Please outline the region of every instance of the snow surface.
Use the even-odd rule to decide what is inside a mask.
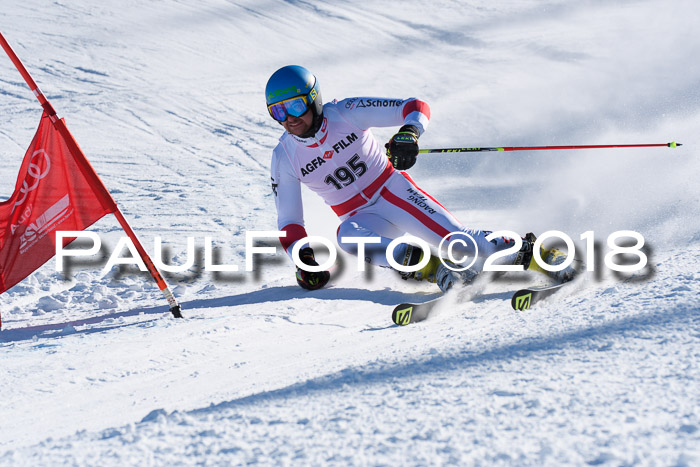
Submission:
[[[186,262],[186,236],[195,236],[199,262],[205,235],[213,237],[223,263],[244,266],[245,231],[276,229],[267,163],[281,129],[265,112],[263,88],[270,73],[291,62],[309,67],[319,76],[325,100],[360,95],[422,98],[432,105],[431,127],[421,139],[422,147],[683,142],[683,148],[593,150],[423,156],[410,174],[469,226],[497,230],[567,232],[583,253],[582,232],[595,231],[598,250],[597,270],[529,312],[512,312],[508,293],[526,282],[515,276],[492,284],[470,303],[448,299],[435,318],[399,329],[390,322],[391,306],[406,300],[425,301],[437,295],[432,285],[403,282],[389,270],[356,271],[353,258],[341,257],[331,287],[310,294],[296,286],[292,267],[281,253],[258,260],[256,273],[214,274],[197,268],[167,276],[187,319],[173,320],[156,285],[132,268],[101,274],[105,259],[95,258],[74,265],[67,279],[50,263],[0,297],[3,329],[0,333],[0,465],[247,465],[700,465],[700,202],[698,146],[700,142],[700,6],[694,1],[387,0],[383,2],[210,0],[2,1],[0,28],[57,109],[150,252],[157,235],[169,246],[173,265]],[[9,61],[0,59],[0,200],[10,196],[21,160],[38,124],[41,109]],[[614,274],[602,265],[606,236],[618,230],[636,230],[646,238],[649,267],[634,276]],[[332,239],[338,221],[320,200],[307,193],[307,230]],[[110,246],[123,234],[110,215],[91,227]],[[393,129],[379,129],[374,134],[388,139]]]

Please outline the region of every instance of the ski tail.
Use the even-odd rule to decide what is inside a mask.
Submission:
[[[443,297],[443,296],[422,303],[403,303],[394,307],[392,314],[392,320],[396,325],[403,326],[425,320]]]
[[[412,322],[411,320],[413,313],[413,309],[416,305],[408,303],[403,303],[395,307],[392,313],[392,321],[396,324],[400,326],[406,325]]]

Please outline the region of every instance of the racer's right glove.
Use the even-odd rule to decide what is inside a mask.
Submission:
[[[385,146],[390,161],[394,167],[399,170],[406,170],[410,168],[415,164],[419,150],[418,143],[419,131],[414,125],[403,125]]]
[[[314,290],[319,289],[326,285],[330,278],[330,274],[328,271],[310,272],[297,267],[296,278],[299,285],[303,288],[309,290]],[[315,260],[313,250],[309,247],[299,250],[299,257],[302,263],[309,266],[318,266],[318,264]]]

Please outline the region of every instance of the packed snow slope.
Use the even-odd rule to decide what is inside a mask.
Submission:
[[[0,28],[66,123],[150,252],[158,235],[167,246],[171,265],[187,263],[187,236],[195,238],[197,262],[188,271],[167,275],[187,319],[174,320],[154,282],[131,267],[101,272],[111,248],[123,234],[111,215],[90,227],[105,243],[104,255],[74,263],[66,275],[56,273],[53,260],[0,298],[3,328],[0,334],[0,465],[229,465],[246,463],[272,465],[700,465],[700,191],[698,187],[700,134],[700,6],[694,1],[387,0],[382,2],[210,0],[3,1]],[[246,231],[277,229],[267,164],[282,129],[265,112],[263,88],[271,72],[286,64],[306,65],[320,78],[324,100],[354,96],[419,97],[432,105],[431,125],[420,141],[422,147],[548,145],[682,142],[682,148],[670,148],[424,155],[410,174],[468,226],[518,232],[560,230],[574,239],[579,255],[587,255],[582,233],[595,231],[595,268],[566,290],[527,312],[514,312],[507,303],[512,290],[527,282],[509,275],[485,288],[470,302],[448,297],[438,315],[422,323],[400,328],[389,321],[393,304],[437,297],[434,285],[403,282],[387,269],[357,273],[355,259],[341,256],[329,288],[310,293],[297,288],[291,264],[281,252],[261,257],[254,272],[243,272]],[[20,163],[39,121],[42,110],[8,59],[0,59],[0,200],[10,197]],[[608,234],[631,229],[644,236],[649,265],[635,274],[615,274],[604,265]],[[307,231],[333,239],[338,220],[321,201],[306,193]],[[238,265],[242,272],[216,274],[202,270],[204,236],[213,237],[221,263]],[[375,131],[377,137],[388,140],[394,127]]]

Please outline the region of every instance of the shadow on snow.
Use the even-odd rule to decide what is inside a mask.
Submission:
[[[181,302],[185,323],[189,314],[199,310],[199,320],[207,316],[200,314],[202,310],[224,307],[229,307],[310,298],[321,300],[360,300],[383,305],[394,305],[408,301],[419,303],[434,299],[441,294],[419,293],[406,293],[390,290],[368,291],[363,289],[345,288],[329,288],[311,292],[302,290],[296,286],[266,288],[243,294],[216,298],[202,299]],[[59,323],[53,323],[0,331],[0,342],[4,343],[31,340],[35,337],[43,339],[61,337],[74,334],[88,334],[122,328],[129,326],[137,326],[154,321],[156,318],[127,323],[114,323],[113,320],[141,315],[169,315],[167,308],[163,306],[136,309]],[[90,326],[86,329],[71,329],[79,326]],[[102,323],[102,326],[91,326]]]
[[[190,411],[185,413],[195,416],[217,413],[223,410],[259,404],[286,401],[290,398],[325,392],[343,392],[348,385],[367,385],[431,375],[436,373],[454,370],[464,371],[471,368],[496,362],[509,361],[526,358],[541,352],[549,352],[574,346],[583,346],[593,342],[600,346],[602,338],[611,337],[622,337],[639,332],[647,333],[651,329],[686,325],[680,323],[691,324],[697,316],[697,308],[687,306],[671,311],[665,310],[643,313],[596,325],[540,337],[528,338],[509,344],[481,351],[454,351],[449,355],[440,355],[417,358],[407,362],[376,364],[371,368],[347,368],[331,375],[323,376],[275,390],[255,394]],[[142,421],[146,422],[154,418],[146,416]],[[155,411],[162,414],[162,409]]]

